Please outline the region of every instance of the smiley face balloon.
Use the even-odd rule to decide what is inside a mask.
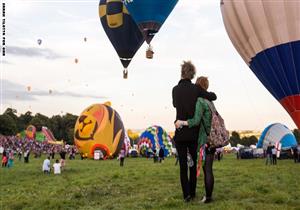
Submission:
[[[118,154],[123,144],[125,135],[125,131],[122,120],[117,112],[112,108],[106,104],[94,104],[85,109],[78,118],[75,125],[74,134],[74,141],[78,149],[82,155],[90,158],[94,158],[94,150],[101,150],[105,158],[109,158],[113,157]]]

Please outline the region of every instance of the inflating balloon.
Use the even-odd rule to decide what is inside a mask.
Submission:
[[[289,149],[295,146],[297,146],[297,142],[295,137],[293,133],[284,125],[279,123],[274,123],[276,124],[272,124],[265,128],[260,137],[257,144],[257,148],[262,148],[266,150],[270,143],[273,146],[280,144],[282,149]]]
[[[259,0],[253,1],[241,0],[237,1],[227,0],[221,0],[221,8],[224,24],[228,34],[234,46],[244,60],[256,76],[268,90],[281,104],[291,116],[298,128],[300,128],[300,32],[299,28],[300,24],[300,20],[299,16],[300,10],[300,1],[288,1],[284,0],[270,1]]]
[[[29,139],[34,140],[36,136],[36,127],[32,125],[30,125],[26,128],[25,135],[27,139]]]
[[[105,158],[114,156],[118,154],[124,142],[125,132],[123,124],[121,119],[118,113],[113,109],[111,107],[104,104],[94,104],[84,110],[78,118],[75,125],[74,132],[74,137],[75,143],[81,154],[90,158],[93,158],[95,150],[101,150]]]
[[[125,6],[123,5],[122,0],[100,0],[99,7],[99,16],[103,27],[107,36],[115,49],[124,68],[123,74],[123,78],[126,79],[128,75],[127,68],[133,57],[144,41],[143,35],[142,35],[133,19],[132,19]]]
[[[146,155],[146,152],[148,149],[159,151],[160,148],[163,148],[165,156],[171,155],[172,149],[172,145],[171,140],[168,135],[167,133],[162,127],[158,126],[152,126],[148,128],[140,135],[140,137],[138,143],[138,149],[140,154],[145,155]]]
[[[163,24],[177,3],[179,1],[177,0],[123,0],[126,7],[135,21],[143,35],[146,41],[149,45],[149,47],[146,53],[146,57],[151,59],[153,56],[153,51],[150,45],[151,40],[152,40],[155,35],[160,29]]]

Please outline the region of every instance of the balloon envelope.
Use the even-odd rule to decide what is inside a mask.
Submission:
[[[291,116],[298,128],[300,128],[300,26],[300,1],[288,1],[284,0],[270,1],[259,0],[253,1],[241,0],[237,1],[225,0],[221,0],[221,8],[224,24],[228,34],[233,44],[241,56],[256,76],[268,90],[281,104]]]
[[[78,118],[75,125],[74,132],[74,141],[78,149],[82,155],[93,159],[95,149],[96,150],[101,150],[105,157],[112,157],[118,154],[124,142],[125,132],[124,126],[122,121],[118,113],[112,108],[104,104],[94,104],[85,109]]]
[[[127,68],[133,57],[144,41],[144,39],[136,24],[123,4],[121,0],[107,1],[109,0],[100,0],[99,7],[99,16],[103,27],[105,32],[112,44],[115,49],[124,68]]]
[[[172,145],[171,140],[168,135],[167,133],[162,127],[158,126],[152,126],[148,128],[140,135],[140,137],[138,143],[138,148],[141,154],[144,155],[142,151],[143,149],[145,150],[149,148],[151,148],[153,152],[154,150],[159,151],[160,148],[162,147],[164,151],[164,155],[167,156],[171,155],[172,151]]]
[[[126,7],[135,21],[139,27],[145,38],[147,43],[149,44],[154,36],[159,30],[179,0],[133,0],[135,1],[129,0],[125,0],[124,3]]]
[[[276,124],[272,124],[265,128],[260,137],[257,144],[257,148],[260,148],[267,149],[267,148],[270,142],[274,147],[277,142],[281,143],[282,146],[281,147],[286,149],[297,145],[297,142],[295,137],[293,133],[284,125],[279,123],[274,123]]]

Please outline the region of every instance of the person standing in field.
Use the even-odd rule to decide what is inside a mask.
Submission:
[[[5,149],[2,154],[2,167],[6,167],[7,165],[8,160],[7,155]]]
[[[277,158],[276,153],[277,155],[277,150],[275,146],[273,146],[272,151],[272,163],[273,165],[277,165]]]
[[[202,159],[204,159],[204,165],[202,166],[204,174],[204,182],[206,194],[202,199],[201,202],[206,203],[210,203],[212,200],[212,195],[214,186],[213,163],[214,157],[216,150],[216,148],[210,145],[207,141],[207,133],[210,133],[212,121],[212,115],[210,107],[215,107],[212,105],[210,105],[211,102],[200,97],[197,100],[195,111],[193,118],[189,119],[186,121],[177,120],[175,123],[176,128],[180,128],[183,126],[188,126],[189,128],[194,127],[200,125],[198,141],[198,145],[197,152],[201,153],[200,148],[204,148],[203,153],[198,155],[198,165],[200,162],[199,170],[202,164]],[[196,82],[196,86],[197,85],[205,90],[207,90],[209,86],[209,82],[207,77],[199,77]],[[198,174],[200,174],[200,169]]]
[[[271,165],[272,163],[272,147],[271,142],[270,142],[267,148],[266,155],[267,153],[266,161],[266,165],[268,165],[268,161]]]
[[[14,153],[12,149],[9,153],[8,158],[8,166],[7,164],[8,168],[9,168],[13,167],[14,157]]]
[[[187,150],[191,155],[194,164],[197,160],[197,150],[198,144],[199,126],[191,127],[184,126],[175,130],[174,142],[178,153],[180,168],[180,179],[183,195],[184,202],[188,202],[196,197],[196,189],[197,179],[196,175],[197,171],[196,164],[188,168],[187,163]],[[186,120],[192,118],[194,115],[196,104],[198,97],[205,98],[209,100],[216,100],[216,94],[208,92],[202,88],[194,84],[190,81],[195,77],[196,70],[195,66],[189,61],[184,61],[181,67],[181,79],[178,84],[173,88],[172,93],[173,105],[176,109],[176,120]]]
[[[61,164],[60,164],[58,159],[55,160],[57,161],[53,164],[54,174],[61,174]]]
[[[162,163],[164,159],[164,151],[162,147],[160,147],[159,152],[159,163]]]
[[[120,164],[121,167],[125,166],[124,165],[125,153],[126,153],[124,148],[122,148],[119,154]]]
[[[46,174],[50,174],[50,163],[51,165],[50,160],[50,156],[48,156],[47,159],[44,160],[43,163],[42,169],[45,175]]]
[[[64,148],[63,147],[60,153],[61,161],[60,159],[61,169],[64,170],[65,168],[65,166],[66,162],[65,164],[66,159],[65,161],[66,157],[66,152]]]
[[[24,153],[24,161],[25,163],[29,163],[30,150],[28,148]]]

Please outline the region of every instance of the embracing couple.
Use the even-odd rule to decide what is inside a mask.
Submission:
[[[184,201],[188,202],[194,199],[196,195],[197,175],[197,164],[203,165],[204,179],[206,194],[201,201],[204,203],[208,203],[212,201],[212,194],[214,182],[212,167],[214,157],[215,149],[207,143],[207,137],[210,131],[211,121],[212,117],[209,106],[211,102],[217,98],[215,93],[207,91],[209,84],[207,77],[198,77],[195,85],[191,81],[194,77],[196,73],[196,67],[189,61],[184,61],[181,67],[181,79],[178,84],[172,90],[173,105],[176,109],[176,119],[175,123],[176,129],[174,138],[176,149],[178,153],[180,168],[180,178],[183,194]],[[194,164],[187,164],[188,155],[192,158]],[[201,157],[200,147],[204,150],[202,154],[205,154],[205,158]],[[203,164],[199,162],[199,158],[204,160]],[[198,165],[198,174],[200,169]]]

